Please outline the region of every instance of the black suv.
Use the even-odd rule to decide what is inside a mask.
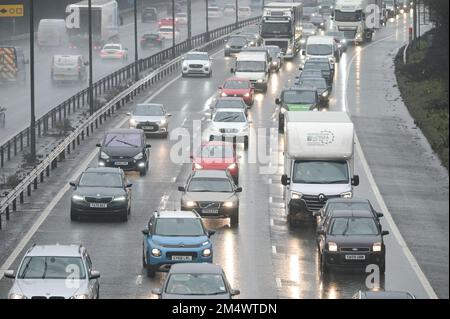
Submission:
[[[140,129],[113,129],[106,133],[101,144],[96,144],[100,149],[98,160],[98,165],[101,167],[118,167],[127,171],[139,171],[141,176],[145,176],[149,166],[149,150],[151,146],[146,143],[144,131]]]

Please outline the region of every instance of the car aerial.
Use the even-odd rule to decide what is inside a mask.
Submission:
[[[224,15],[227,16],[235,16],[236,10],[235,5],[231,4],[225,4],[223,10]]]
[[[385,258],[386,250],[384,242],[384,236],[388,235],[389,231],[383,231],[378,221],[371,212],[354,210],[333,210],[332,214],[328,215],[323,224],[323,228],[318,230],[317,242],[320,260],[321,270],[323,273],[327,273],[334,268],[352,268],[365,269],[367,265],[377,265],[381,274],[385,274]]]
[[[205,130],[204,135],[204,139],[208,141],[221,140],[236,143],[244,143],[244,149],[247,150],[249,143],[249,122],[245,113],[242,109],[217,109],[213,114],[210,124]]]
[[[243,48],[247,47],[249,45],[249,41],[247,37],[242,35],[234,35],[230,36],[226,43],[224,52],[226,58],[230,56],[241,52]]]
[[[141,176],[144,176],[147,172],[149,164],[149,150],[151,146],[146,143],[144,131],[141,129],[111,129],[104,136],[102,143],[96,145],[100,148],[98,162],[99,166],[106,167],[118,167],[124,170],[130,171],[134,170],[139,171]]]
[[[51,77],[53,85],[64,82],[77,82],[84,83],[87,78],[87,74],[86,67],[88,64],[81,55],[54,55],[52,61]]]
[[[251,8],[248,6],[239,6],[238,9],[238,17],[241,18],[250,18],[252,14]]]
[[[238,193],[242,192],[242,188],[236,186],[231,175],[228,171],[220,170],[197,170],[192,172],[187,181],[185,186],[181,186],[177,189],[182,192],[181,203],[181,210],[187,211],[194,210],[203,217],[214,218],[229,218],[231,227],[237,226],[239,222],[239,200]]]
[[[252,84],[248,79],[242,78],[227,78],[224,82],[219,88],[219,97],[241,97],[245,102],[248,106],[252,106],[254,102],[254,97],[255,93],[254,88]]]
[[[270,69],[276,72],[278,72],[281,68],[283,64],[284,60],[281,49],[277,46],[265,46],[268,51],[270,58],[271,58]]]
[[[182,68],[182,76],[185,77],[189,75],[204,75],[207,77],[211,77],[213,72],[212,67],[212,60],[207,52],[193,51],[186,54],[183,59]]]
[[[222,13],[221,9],[217,6],[210,6],[212,5],[208,6],[208,17],[211,18],[220,18],[222,17]]]
[[[397,299],[408,300],[416,299],[416,297],[412,294],[408,292],[392,291],[358,291],[357,293],[353,295],[352,299],[364,299],[385,300],[392,300]]]
[[[158,28],[158,35],[164,40],[173,40],[173,37],[175,33],[175,39],[178,39],[180,35],[178,29],[177,31],[176,27],[174,32],[174,27],[170,25],[164,25]]]
[[[204,263],[186,263],[184,264],[177,264],[172,267],[169,272],[161,287],[152,290],[152,293],[156,295],[161,299],[232,299],[232,297],[240,294],[240,290],[232,289],[223,270],[219,265]]]
[[[158,12],[156,8],[152,7],[147,7],[142,10],[142,12],[141,19],[143,23],[148,22],[154,22],[158,20]]]
[[[235,144],[218,141],[213,141],[211,142],[204,142],[196,153],[192,157],[192,170],[228,170],[233,179],[234,183],[238,186],[239,178],[239,169],[238,158],[236,152]]]
[[[341,51],[342,52],[346,52],[348,48],[348,44],[346,39],[345,36],[344,32],[340,31],[327,31],[325,35],[328,36],[333,36],[338,43],[338,47]]]
[[[125,48],[120,44],[105,44],[101,50],[100,53],[100,57],[103,61],[108,60],[119,60],[125,63],[128,59],[128,50]]]
[[[275,102],[279,107],[279,131],[280,133],[284,132],[285,118],[285,113],[289,111],[308,111],[317,110],[319,106],[319,97],[316,88],[301,87],[293,87],[291,88],[287,88],[282,91],[279,98],[276,99]]]
[[[318,211],[312,214],[318,219],[318,228],[322,227],[323,222],[330,213],[334,210],[365,210],[371,212],[375,218],[379,219],[383,217],[383,213],[376,211],[373,207],[371,203],[368,199],[350,198],[334,198],[327,200],[326,204]]]
[[[136,105],[132,112],[128,114],[130,117],[129,124],[130,128],[134,128],[143,130],[146,135],[154,134],[158,135],[162,135],[165,137],[167,137],[169,133],[168,125],[171,114],[167,112],[162,104],[145,103]]]
[[[164,43],[163,38],[161,38],[159,34],[151,33],[147,33],[141,36],[141,47],[142,49],[153,48],[162,48],[164,47]]]
[[[326,26],[325,27],[325,22],[324,18],[320,15],[313,15],[312,17],[311,15],[309,22],[313,24],[314,26],[320,30],[324,30]]]
[[[211,263],[213,259],[213,251],[212,244],[209,238],[215,233],[206,229],[199,214],[193,211],[156,211],[150,218],[147,228],[142,231],[144,236],[143,241],[143,256],[142,254],[143,267],[147,272],[147,277],[154,277],[157,271],[167,271],[171,265],[178,263],[197,262],[204,262]]]
[[[85,247],[78,245],[34,245],[27,250],[19,265],[17,273],[12,270],[7,270],[4,274],[5,278],[14,279],[14,283],[8,294],[8,299],[98,299],[100,286],[99,283],[100,273],[93,268],[91,259]]]
[[[96,168],[89,168],[84,172],[80,176],[77,180],[69,183],[74,189],[71,199],[71,207],[70,216],[72,221],[78,220],[82,217],[105,216],[119,217],[123,221],[127,221],[131,210],[131,190],[132,184],[128,183],[122,170],[117,168],[109,168],[100,167]]]
[[[180,25],[182,26],[187,25],[188,21],[188,17],[187,13],[181,12],[177,12],[175,16],[175,21],[176,25]]]
[[[248,116],[248,111],[249,107],[241,97],[217,97],[210,106],[211,111],[211,117],[213,116],[214,112],[218,109],[228,109],[226,108],[240,109],[245,112],[246,116]]]
[[[315,36],[317,33],[317,29],[315,25],[311,23],[305,22],[304,22],[301,27],[302,33],[301,40],[301,44],[304,45],[306,44],[306,41],[309,36]]]
[[[303,72],[308,70],[312,70],[321,71],[323,76],[326,80],[328,85],[331,86],[333,82],[334,76],[334,71],[331,64],[327,58],[311,58],[306,60],[302,68],[301,69]]]
[[[300,87],[312,87],[316,88],[319,95],[320,101],[323,106],[328,106],[329,104],[330,89],[324,78],[320,76],[321,77],[313,77],[303,76],[296,84]]]

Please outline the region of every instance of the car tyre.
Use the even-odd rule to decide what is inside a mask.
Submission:
[[[71,209],[70,216],[71,221],[79,221],[80,218],[78,214],[77,214],[73,211]]]
[[[381,275],[384,275],[386,270],[386,266],[385,259],[380,263],[382,264],[379,264],[379,270]]]
[[[321,254],[320,257],[320,263],[321,269],[321,273],[324,275],[328,274],[330,272],[330,268],[327,264],[324,257],[323,258],[323,254]]]
[[[128,215],[128,210],[126,210],[121,214],[121,218],[120,216],[121,221],[126,222],[128,221],[128,217],[129,213]]]
[[[146,162],[146,167],[143,168],[139,170],[140,176],[145,176],[147,173],[147,164]]]
[[[147,276],[149,278],[154,278],[156,274],[156,268],[150,265],[148,265],[146,266]]]
[[[237,210],[232,214],[230,216],[230,225],[231,227],[235,227],[238,226],[239,222],[239,210]]]
[[[284,121],[279,120],[279,122],[278,129],[279,133],[284,133]]]
[[[249,139],[248,136],[245,136],[244,139],[244,150],[248,150],[249,143]]]

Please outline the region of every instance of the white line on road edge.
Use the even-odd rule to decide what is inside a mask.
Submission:
[[[362,147],[355,132],[356,148],[361,160],[363,167],[375,196],[387,222],[402,250],[423,287],[428,295],[430,299],[438,299],[436,294],[429,281],[423,272],[414,256],[407,245],[396,224],[384,200],[373,176],[371,170],[363,152]],[[345,111],[351,116],[348,106],[348,98],[347,94],[349,82],[348,80],[351,68],[357,55],[368,48],[395,36],[395,34],[374,42],[361,49],[361,52],[355,53],[349,63],[346,78],[346,86],[344,103]]]
[[[276,246],[273,245],[272,248],[272,252],[273,254],[277,254],[277,251]]]
[[[282,288],[282,283],[280,278],[276,278],[275,281],[276,279],[276,284],[277,288]]]

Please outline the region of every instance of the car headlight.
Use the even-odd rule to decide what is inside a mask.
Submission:
[[[227,44],[224,46],[229,49],[231,47],[229,46],[231,45]]]
[[[8,299],[27,299],[27,297],[21,294],[15,293],[11,293],[10,295],[9,293]]]
[[[160,249],[154,248],[151,250],[151,254],[155,257],[160,257],[161,255],[162,254]]]
[[[227,168],[229,170],[233,170],[237,168],[237,165],[234,163],[230,164]]]
[[[298,192],[292,192],[291,195],[291,199],[296,200],[298,200],[302,198],[303,196],[303,194]]]
[[[301,44],[305,44],[306,42],[306,40],[305,39],[301,39],[300,42]]]
[[[338,248],[337,244],[333,242],[329,242],[328,245],[328,250],[331,252],[337,252]]]
[[[277,65],[279,63],[276,61],[272,61],[272,65]]]
[[[79,195],[73,195],[72,198],[73,201],[84,201],[84,197]]]
[[[110,158],[109,155],[102,151],[100,154],[100,158],[102,159],[106,159],[105,160]]]
[[[353,193],[351,192],[346,192],[341,194],[340,193],[341,198],[351,198],[353,197]]]
[[[348,42],[346,41],[348,40],[344,39],[340,41],[342,44],[346,44]]]
[[[162,119],[160,123],[161,125],[165,125],[167,122],[167,120],[166,119]]]
[[[288,53],[286,54],[291,54],[293,52],[292,48],[288,48],[286,52]]]
[[[231,208],[234,207],[235,203],[234,205],[234,202],[224,202],[223,205],[223,207],[227,208]]]
[[[257,82],[259,83],[263,83],[264,80],[262,79],[258,79]]]
[[[185,201],[185,206],[190,207],[190,208],[195,207],[197,206],[196,202],[192,201],[187,201],[186,203]]]
[[[326,98],[326,96],[327,98],[329,94],[328,91],[326,91],[322,93],[322,97]]]
[[[227,97],[228,95],[224,92],[222,92],[221,95],[221,97]]]
[[[280,109],[281,114],[285,114],[287,111],[287,110],[283,105]]]
[[[137,121],[135,119],[131,118],[129,122],[131,126],[136,126],[137,125]]]
[[[114,196],[113,202],[124,202],[128,199],[127,198],[126,196],[116,196],[115,198]]]
[[[244,97],[250,97],[250,93],[246,93],[245,92]]]
[[[197,163],[194,164],[195,169],[200,170],[204,169],[203,168],[203,166]]]
[[[138,154],[133,157],[135,160],[139,160],[143,158],[144,156],[144,154],[142,153],[140,153]]]
[[[209,248],[205,249],[202,251],[202,255],[203,257],[207,257],[211,256],[212,252],[211,249],[207,249]]]
[[[381,252],[382,250],[382,243],[380,242],[376,242],[378,243],[374,243],[372,248],[373,252]]]
[[[69,299],[89,299],[89,295],[87,294],[78,294],[73,296]]]

